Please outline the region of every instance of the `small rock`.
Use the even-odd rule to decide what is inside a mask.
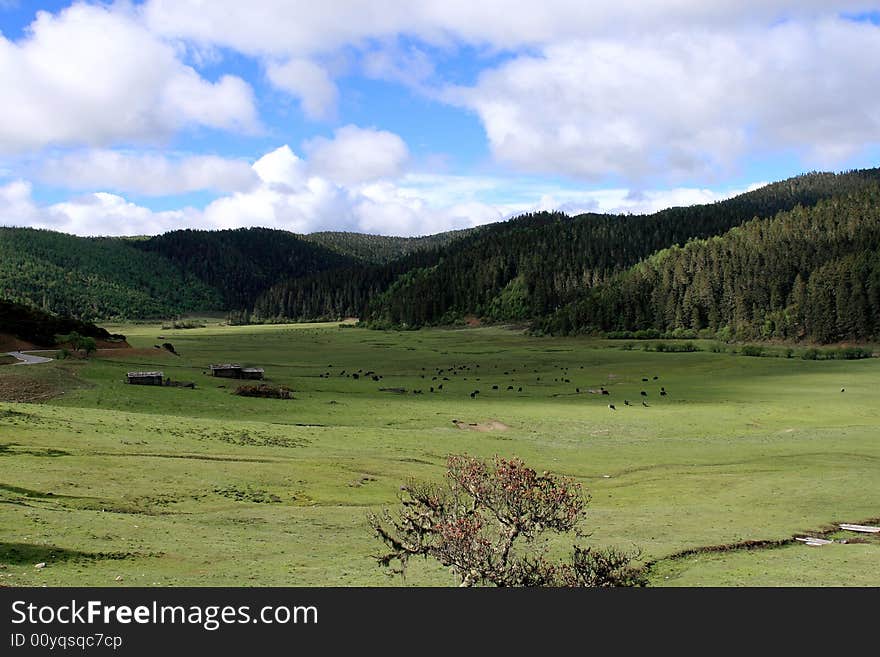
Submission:
[[[123,580],[123,577],[120,575],[118,575],[114,580],[118,582]]]
[[[46,567],[46,563],[45,562],[41,562],[34,565],[35,570],[36,569],[42,569]]]

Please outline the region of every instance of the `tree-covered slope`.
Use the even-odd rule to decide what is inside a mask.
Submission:
[[[412,270],[402,273],[386,291],[367,300],[362,317],[376,325],[420,325],[445,322],[465,314],[477,314],[491,319],[518,320],[536,318],[552,313],[592,287],[597,286],[656,251],[690,240],[718,235],[755,217],[767,217],[799,205],[810,206],[823,199],[863,188],[880,177],[878,168],[840,174],[816,173],[803,175],[713,204],[669,209],[651,215],[625,216],[587,214],[573,217],[552,213],[530,215],[491,226],[442,249],[435,261],[420,271]]]
[[[368,301],[382,294],[399,277],[409,271],[416,270],[435,264],[441,256],[443,249],[416,250],[406,256],[382,265],[361,263],[297,278],[287,279],[271,287],[259,296],[254,306],[254,317],[263,320],[281,319],[316,320],[363,316]]]
[[[823,342],[880,338],[880,185],[873,185],[805,207],[800,206],[769,219],[755,219],[720,236],[666,249],[589,291],[584,297],[537,324],[545,331],[557,334],[598,330],[613,331],[706,329],[740,339],[770,338],[805,339]]]
[[[220,231],[178,230],[145,240],[133,241],[132,245],[145,252],[161,256],[220,294],[226,309],[250,309],[261,292],[281,280],[303,276],[355,264],[356,260],[304,239],[300,236],[286,231],[260,228],[243,229]]]
[[[7,334],[19,339],[41,346],[51,347],[55,345],[57,336],[69,334],[75,332],[83,336],[104,340],[112,338],[124,340],[124,336],[113,336],[105,329],[89,323],[66,317],[61,317],[27,306],[0,299],[0,334]]]
[[[49,312],[87,320],[120,317],[132,318],[166,316],[194,310],[222,309],[222,299],[218,293],[194,277],[187,275],[162,256],[134,248],[135,241],[112,238],[85,238],[44,230],[17,228],[0,228],[0,298],[43,309]]]
[[[384,264],[419,251],[434,249],[444,246],[470,233],[474,229],[466,229],[419,237],[402,237],[375,235],[347,232],[320,232],[303,235],[303,239],[316,243],[336,252],[367,263]]]

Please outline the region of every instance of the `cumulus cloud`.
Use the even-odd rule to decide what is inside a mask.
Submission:
[[[307,141],[303,146],[308,156],[310,170],[317,175],[323,176],[339,183],[348,185],[382,178],[395,177],[401,173],[409,157],[409,153],[406,143],[397,135],[387,131],[360,128],[353,125],[347,125],[336,130],[333,139],[317,137]]]
[[[95,149],[46,158],[39,165],[38,178],[45,183],[76,190],[92,190],[97,189],[156,196],[171,195],[206,190],[224,193],[249,189],[260,179],[248,162],[214,156],[188,155],[176,157],[155,153],[142,153]]]
[[[386,44],[381,47],[366,51],[362,57],[362,67],[365,75],[369,78],[397,82],[430,93],[426,86],[426,82],[435,74],[435,66],[430,57],[425,51],[413,45],[405,47],[395,43],[390,45]]]
[[[196,227],[200,220],[198,211],[191,209],[157,212],[130,202],[120,196],[101,192],[89,194],[63,202],[44,206],[39,205],[32,199],[32,186],[28,181],[17,180],[0,187],[0,214],[3,218],[3,225],[24,226],[48,229],[80,235],[132,235],[157,234],[185,226]]]
[[[309,60],[294,58],[281,63],[271,61],[267,67],[267,75],[271,83],[276,87],[299,99],[304,114],[311,119],[323,119],[332,118],[335,113],[338,96],[337,87],[324,68]]]
[[[0,215],[5,225],[23,225],[53,229],[81,235],[128,235],[155,234],[181,228],[222,229],[256,226],[277,228],[302,233],[324,230],[340,230],[402,236],[423,235],[481,225],[535,210],[560,210],[570,214],[583,212],[644,213],[671,206],[717,201],[745,190],[712,191],[707,189],[681,188],[635,193],[624,188],[585,191],[551,185],[539,180],[421,174],[407,174],[395,180],[383,179],[346,185],[309,172],[309,162],[300,158],[286,145],[259,158],[251,167],[259,182],[250,188],[220,197],[201,209],[189,208],[160,212],[132,203],[120,195],[103,192],[89,193],[58,204],[40,205],[33,200],[31,183],[18,179],[0,187]]]
[[[186,126],[203,126],[222,129],[254,130],[258,126],[252,88],[240,78],[226,74],[216,81],[208,81],[179,60],[176,49],[152,33],[122,6],[107,7],[77,3],[56,15],[40,11],[23,38],[13,42],[0,35],[0,83],[5,97],[0,107],[0,151],[20,151],[52,144],[86,144],[93,145],[161,139]]]
[[[555,0],[541,2],[436,0],[414,3],[403,0],[353,1],[341,9],[276,0],[242,3],[231,0],[150,0],[141,8],[145,22],[160,34],[285,62],[267,67],[271,81],[301,99],[306,116],[325,117],[339,92],[327,72],[313,60],[350,48],[359,51],[365,76],[399,82],[478,113],[496,160],[521,171],[562,174],[585,180],[614,177],[637,183],[659,175],[667,180],[722,175],[749,157],[762,157],[774,149],[794,149],[809,165],[829,168],[842,164],[866,144],[880,142],[880,86],[864,84],[880,74],[880,26],[846,19],[842,15],[876,10],[876,0],[675,0],[598,0],[589,3]],[[452,54],[462,45],[511,56],[507,63],[482,73],[476,85],[440,92],[426,83],[436,78],[434,64],[421,44],[440,46]]]
[[[704,30],[651,34],[633,43],[612,39],[599,39],[548,46],[538,55],[519,56],[495,69],[483,73],[474,87],[450,89],[447,96],[480,114],[494,157],[523,171],[557,172],[584,179],[602,178],[612,173],[632,180],[645,176],[708,175],[728,168],[747,152],[767,153],[770,148],[792,148],[826,161],[829,156],[840,158],[853,154],[867,143],[880,141],[880,85],[866,85],[864,81],[880,79],[880,26],[840,19],[828,19],[806,24],[784,23],[766,29]]]
[[[746,23],[766,23],[795,16],[804,17],[840,12],[876,10],[876,0],[675,0],[593,0],[584,3],[571,0],[545,0],[539,3],[529,0],[425,0],[415,3],[408,0],[352,0],[335,8],[325,3],[293,3],[288,0],[255,0],[245,3],[235,0],[148,0],[142,11],[148,24],[159,33],[202,43],[223,45],[251,55],[303,55],[330,52],[348,46],[404,35],[435,44],[463,43],[509,49],[606,34],[610,31],[620,34],[646,29],[663,31],[673,26],[684,27],[699,25],[722,26]]]

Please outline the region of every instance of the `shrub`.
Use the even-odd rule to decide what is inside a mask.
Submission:
[[[872,351],[868,349],[857,347],[847,347],[836,350],[834,357],[838,359],[849,360],[871,358],[873,355]]]
[[[760,346],[752,345],[744,345],[741,350],[741,354],[744,356],[756,357],[760,357],[764,355],[764,348]]]
[[[815,348],[806,349],[802,355],[802,359],[809,360],[817,360],[819,357],[819,350]]]
[[[401,504],[395,515],[386,509],[380,514],[370,513],[368,520],[376,535],[389,550],[376,558],[380,566],[400,565],[391,573],[404,574],[409,558],[416,556],[434,559],[452,570],[462,585],[582,587],[642,586],[647,583],[644,570],[633,565],[634,556],[615,549],[574,547],[569,559],[552,564],[545,557],[546,541],[540,540],[546,531],[581,536],[577,529],[588,501],[577,482],[545,473],[540,475],[519,460],[496,457],[491,463],[466,455],[448,456],[445,482],[439,485],[412,481],[402,488]]]
[[[252,384],[250,385],[242,385],[237,387],[233,394],[240,396],[251,397],[286,399],[292,399],[292,393],[290,389],[284,386],[274,386],[267,384]]]

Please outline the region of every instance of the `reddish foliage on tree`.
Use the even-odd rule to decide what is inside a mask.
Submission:
[[[548,545],[539,539],[544,532],[577,533],[589,500],[576,481],[547,473],[539,474],[519,460],[496,457],[491,463],[468,455],[448,456],[446,477],[443,486],[413,481],[402,487],[400,498],[401,506],[394,515],[388,510],[369,516],[370,526],[390,550],[376,558],[383,567],[399,564],[392,572],[404,574],[409,559],[414,556],[432,558],[453,570],[463,586],[490,584],[498,586],[636,586],[645,584],[644,572],[632,564],[635,555],[613,549],[600,550],[575,546],[569,560],[556,563],[547,560]]]

